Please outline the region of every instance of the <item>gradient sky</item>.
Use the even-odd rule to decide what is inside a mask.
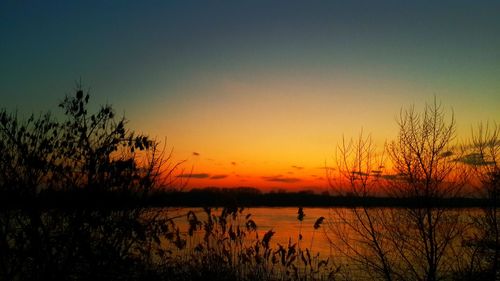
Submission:
[[[342,136],[355,136],[362,128],[380,143],[397,135],[395,119],[401,107],[413,104],[418,108],[437,97],[447,109],[453,108],[457,122],[459,138],[466,138],[471,127],[482,121],[500,122],[500,1],[290,1],[184,1],[1,1],[0,8],[0,107],[27,113],[56,109],[58,102],[74,88],[75,82],[81,78],[96,104],[111,103],[119,113],[124,112],[131,128],[162,140],[166,137],[178,160],[187,159],[186,169],[194,172],[189,186],[253,186],[269,188],[325,188],[325,163],[331,162],[335,146]]]

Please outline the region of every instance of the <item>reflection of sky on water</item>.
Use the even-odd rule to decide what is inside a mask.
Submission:
[[[329,243],[324,234],[324,225],[315,231],[314,224],[318,218],[322,216],[328,219],[329,215],[329,209],[325,208],[303,208],[305,216],[301,224],[297,217],[298,208],[294,207],[288,208],[274,207],[276,208],[253,208],[249,210],[258,227],[259,236],[263,234],[270,229],[276,232],[273,237],[273,241],[282,245],[288,245],[289,238],[295,244],[298,240],[299,232],[303,237],[301,243],[302,249],[311,248],[311,242],[314,232],[314,239],[312,245],[313,252],[319,252],[322,254],[330,254],[330,248]]]
[[[319,260],[329,259],[335,266],[341,266],[354,276],[353,280],[372,280],[366,274],[364,265],[353,263],[353,250],[365,257],[372,258],[374,254],[364,238],[352,228],[361,227],[360,222],[356,220],[354,210],[347,208],[304,208],[305,217],[301,224],[297,218],[298,207],[260,207],[245,209],[239,218],[239,225],[244,226],[246,215],[250,213],[258,228],[259,241],[267,231],[272,230],[276,232],[270,241],[273,253],[279,248],[277,244],[281,245],[287,250],[289,238],[292,244],[297,243],[299,232],[303,237],[299,247],[304,251],[312,247],[311,256],[313,260],[319,252]],[[408,225],[409,221],[403,217],[409,215],[409,209],[399,208],[370,208],[368,210],[375,228],[381,227],[381,235],[387,234],[394,227],[401,228],[409,236],[392,236],[395,240],[406,237],[414,240],[405,242],[420,248],[422,242],[417,236],[413,236],[417,230],[414,225]],[[468,258],[463,247],[463,238],[474,237],[479,229],[471,227],[472,219],[482,216],[482,210],[478,208],[470,209],[449,209],[447,215],[453,216],[458,215],[459,222],[457,226],[465,232],[449,241],[451,248],[444,252],[442,258],[445,264],[455,263],[459,260]],[[193,209],[181,208],[169,213],[169,218],[175,213],[185,215],[176,221],[183,232],[187,230],[186,214],[190,209],[196,212],[200,220],[206,219],[206,215],[201,208]],[[400,261],[395,247],[400,247],[402,241],[384,240],[387,251],[393,254],[391,258],[395,263]],[[414,254],[412,248],[398,248],[414,261],[422,260],[418,253]],[[188,240],[188,245],[195,245],[202,240],[203,231],[199,231],[199,236]],[[325,217],[325,222],[318,230],[314,231],[314,224],[320,216]],[[255,235],[248,235],[244,241],[245,245],[255,245]],[[442,223],[439,231],[444,232],[448,231],[457,225]],[[213,214],[220,214],[222,209],[213,209]],[[362,218],[364,209],[358,209]],[[382,225],[386,218],[389,225]],[[384,236],[390,240],[391,235]],[[327,239],[327,235],[331,238],[331,242]]]
[[[331,254],[331,248],[328,241],[325,236],[326,220],[320,228],[314,231],[314,224],[318,218],[322,216],[328,219],[330,210],[326,208],[303,208],[305,216],[301,224],[297,217],[298,207],[260,207],[256,208],[250,208],[244,209],[239,219],[241,225],[245,225],[245,216],[250,213],[252,218],[257,225],[257,230],[260,240],[268,230],[273,230],[275,233],[271,240],[273,248],[278,243],[287,247],[290,238],[293,245],[298,241],[299,232],[303,237],[300,245],[303,250],[312,246],[313,253],[320,252],[322,256]],[[199,220],[206,220],[206,213],[200,208],[181,208],[169,211],[169,217],[181,216],[174,221],[185,234],[188,226],[185,214],[191,210],[195,212]],[[213,214],[219,215],[222,209],[212,209]],[[252,235],[247,238],[254,239]]]

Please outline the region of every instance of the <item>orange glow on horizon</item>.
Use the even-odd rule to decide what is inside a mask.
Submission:
[[[302,166],[292,165],[288,167],[280,168],[270,166],[252,167],[242,164],[230,163],[225,167],[221,165],[215,168],[211,168],[199,164],[193,167],[192,171],[186,171],[177,177],[187,182],[187,188],[221,187],[225,188],[240,187],[254,187],[264,191],[275,191],[279,190],[292,191],[311,190],[317,192],[322,192],[328,189],[328,183],[325,177],[325,171],[320,167],[307,168]]]
[[[371,134],[378,151],[383,150],[385,141],[390,141],[397,136],[397,116],[401,109],[413,105],[418,111],[427,102],[432,102],[434,91],[413,81],[399,80],[385,73],[378,73],[372,78],[358,73],[344,74],[338,73],[334,76],[299,76],[285,77],[282,73],[263,73],[247,79],[229,76],[215,77],[208,82],[195,83],[179,92],[179,96],[190,96],[201,92],[205,94],[193,100],[155,101],[134,123],[135,117],[131,117],[131,124],[154,136],[168,136],[168,146],[174,149],[174,157],[178,160],[186,160],[183,166],[185,174],[192,173],[191,177],[181,175],[181,180],[188,180],[187,188],[248,186],[268,190],[296,190],[309,189],[322,191],[330,189],[324,166],[335,166],[335,150],[343,136],[356,138],[362,129],[365,135]],[[471,110],[470,104],[459,99],[448,99],[445,91],[443,96],[438,93],[437,97],[442,103],[449,117],[453,108],[457,123],[457,141],[466,138],[470,129],[471,122],[483,116],[478,114],[479,109]],[[417,96],[412,93],[424,93]],[[140,122],[144,119],[151,122]]]

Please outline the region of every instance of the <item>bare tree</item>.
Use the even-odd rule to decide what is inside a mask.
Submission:
[[[446,255],[452,250],[453,243],[462,231],[458,213],[440,206],[438,201],[444,198],[458,196],[464,181],[463,173],[456,172],[460,165],[454,144],[455,124],[453,114],[448,121],[441,106],[435,102],[425,106],[423,113],[417,113],[413,107],[401,111],[398,121],[399,132],[397,138],[385,147],[389,156],[388,170],[378,168],[386,166],[375,161],[376,154],[370,139],[360,136],[358,141],[340,145],[337,160],[338,176],[345,178],[354,195],[365,198],[371,190],[383,188],[386,195],[396,198],[400,198],[418,205],[401,208],[372,208],[360,207],[350,209],[349,213],[342,216],[337,214],[341,221],[338,225],[331,225],[331,233],[338,232],[331,240],[334,245],[339,242],[349,251],[344,251],[347,257],[369,272],[364,272],[369,276],[384,280],[423,280],[432,281],[442,279],[452,271],[452,262],[446,259]],[[338,231],[344,227],[343,233]]]
[[[354,206],[348,209],[336,208],[332,210],[332,217],[330,221],[328,237],[333,247],[347,259],[347,264],[354,264],[357,268],[353,274],[356,278],[360,278],[363,271],[384,280],[395,280],[395,274],[386,249],[386,243],[383,231],[384,210],[362,206]],[[377,150],[370,135],[364,136],[362,130],[357,139],[343,140],[337,147],[335,160],[336,164],[335,168],[327,169],[329,183],[336,194],[369,200],[373,196],[380,193],[384,164],[384,153]]]
[[[488,124],[479,124],[476,129],[472,131],[472,135],[466,150],[469,152],[461,158],[462,162],[469,165],[472,169],[473,173],[472,183],[481,197],[486,200],[487,204],[483,209],[482,214],[473,214],[473,220],[475,224],[476,235],[468,241],[468,245],[472,248],[473,252],[469,270],[472,274],[484,274],[480,276],[486,280],[497,280],[500,276],[500,216],[499,212],[500,190],[500,127],[495,123],[492,127]]]
[[[404,259],[413,260],[421,259],[425,261],[415,270],[421,273],[424,280],[437,280],[450,269],[443,261],[448,249],[452,246],[451,242],[459,235],[460,228],[457,214],[435,205],[437,200],[441,198],[452,197],[459,195],[466,179],[465,173],[456,172],[460,164],[456,159],[460,157],[453,142],[455,135],[455,121],[453,115],[447,120],[441,105],[434,101],[433,105],[426,105],[423,113],[419,114],[414,111],[413,107],[401,113],[398,123],[399,127],[399,137],[389,145],[388,149],[394,171],[401,179],[392,183],[389,192],[400,197],[406,197],[411,196],[421,201],[421,207],[408,209],[402,219],[414,228],[415,232],[399,232],[396,239],[407,242],[403,247],[407,247],[409,255]],[[416,237],[408,237],[407,233],[411,233]]]
[[[362,130],[357,139],[346,140],[344,136],[342,141],[337,147],[335,160],[336,167],[333,169],[327,169],[329,182],[330,186],[334,188],[337,194],[359,196],[363,197],[372,196],[378,193],[377,186],[380,182],[381,176],[385,167],[384,151],[377,151],[376,147],[372,139],[371,135],[365,136]]]
[[[455,137],[455,121],[453,113],[449,121],[445,119],[445,114],[440,104],[435,101],[433,105],[426,105],[422,114],[415,112],[414,107],[401,111],[398,122],[399,132],[397,138],[388,145],[388,151],[394,171],[402,180],[397,183],[388,191],[393,195],[400,197],[410,197],[434,198],[453,197],[459,194],[465,178],[455,178],[451,181],[450,177],[456,175],[455,171],[458,166],[458,161],[451,161],[457,158],[456,146],[453,142]]]

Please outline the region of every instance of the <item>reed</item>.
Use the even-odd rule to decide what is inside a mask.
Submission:
[[[334,280],[339,268],[334,266],[330,258],[322,258],[318,253],[314,254],[311,248],[305,248],[301,247],[299,241],[295,242],[290,237],[286,245],[271,242],[276,232],[271,228],[259,235],[258,228],[250,213],[245,213],[243,208],[223,208],[219,213],[211,208],[205,208],[202,214],[197,214],[190,210],[186,215],[188,228],[185,234],[186,247],[179,247],[174,236],[165,246],[168,250],[162,251],[166,254],[158,260],[158,268],[164,267],[169,276],[169,280],[312,280]],[[324,218],[320,216],[314,226],[314,231],[320,228]],[[305,216],[302,209],[298,209],[301,216],[298,221]],[[310,242],[312,248],[314,234]]]

